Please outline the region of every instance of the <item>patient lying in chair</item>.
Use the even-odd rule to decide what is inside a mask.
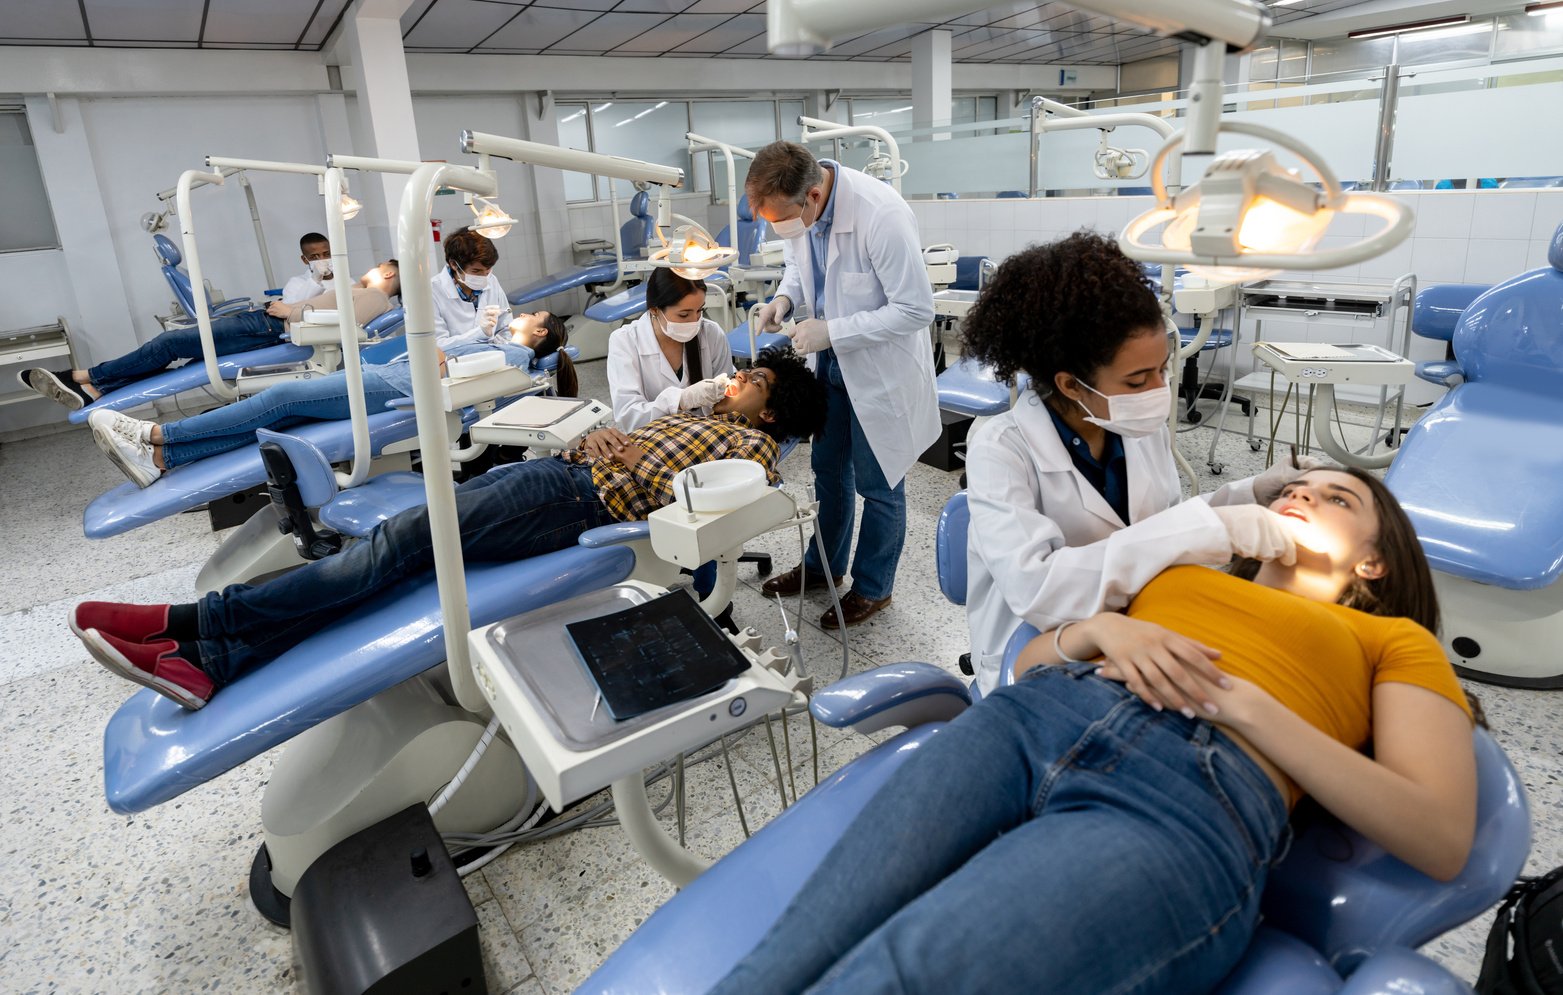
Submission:
[[[852,822],[765,938],[714,990],[724,993],[797,992],[1204,992],[1219,984],[1241,957],[1254,931],[1268,867],[1285,852],[1290,808],[1303,793],[1410,865],[1443,880],[1462,870],[1474,835],[1476,788],[1470,707],[1436,638],[1437,610],[1430,575],[1409,521],[1381,482],[1358,471],[1315,470],[1286,487],[1270,509],[1294,521],[1296,563],[1241,561],[1234,575],[1199,566],[1173,566],[1149,582],[1123,614],[1103,613],[1044,634],[1028,645],[1015,666],[1022,679],[991,694],[918,748]]]
[[[285,428],[306,422],[350,418],[349,389],[345,370],[327,376],[286,381],[240,401],[185,419],[159,424],[107,410],[94,411],[88,419],[98,446],[131,481],[144,488],[171,469],[254,444],[257,428]],[[446,356],[496,350],[504,353],[507,364],[525,370],[539,358],[554,354],[566,341],[565,322],[545,311],[514,319],[510,340],[464,343],[441,355],[442,375]],[[377,414],[390,402],[412,396],[412,372],[406,357],[390,363],[362,365],[361,372],[366,411]],[[567,365],[561,365],[560,391],[572,397],[576,382]]]
[[[794,354],[780,351],[763,355],[761,365],[738,376],[738,394],[722,398],[711,415],[675,414],[660,418],[627,435],[609,427],[588,435],[581,448],[553,457],[500,466],[463,484],[456,493],[463,554],[469,560],[506,561],[568,548],[588,529],[618,521],[636,521],[674,500],[673,475],[689,466],[717,459],[749,459],[764,465],[772,482],[777,482],[778,440],[811,436],[822,428],[825,416],[823,386]],[[282,577],[257,585],[233,585],[194,604],[141,606],[86,601],[73,611],[69,623],[96,659],[113,671],[193,709],[201,707],[217,690],[343,616],[398,582],[428,570],[433,562],[426,508],[399,513],[338,554],[309,563]]]
[[[132,352],[88,369],[52,371],[39,367],[20,372],[21,383],[75,411],[104,395],[164,371],[176,361],[202,359],[202,339],[196,326],[191,327],[165,331]],[[288,324],[301,320],[306,309],[331,310],[338,308],[335,290],[293,303],[273,301],[264,308],[213,318],[210,323],[216,356],[222,356],[276,345],[287,333]],[[359,324],[366,323],[391,309],[390,298],[399,295],[398,264],[393,258],[370,268],[352,288],[354,312]]]

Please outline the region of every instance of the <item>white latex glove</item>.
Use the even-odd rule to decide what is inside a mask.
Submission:
[[[679,400],[679,410],[687,410],[711,407],[724,396],[725,385],[714,378],[702,380],[683,388]]]
[[[770,302],[754,307],[750,313],[751,325],[756,333],[773,333],[781,330],[783,320],[792,312],[792,302],[786,296],[778,296]]]
[[[1268,505],[1278,498],[1283,488],[1309,471],[1328,468],[1334,465],[1327,461],[1316,457],[1304,455],[1296,457],[1299,467],[1292,467],[1290,456],[1279,459],[1271,466],[1253,479],[1253,490],[1256,504]]]
[[[482,333],[486,336],[492,336],[503,313],[503,309],[489,307],[484,309],[479,318],[479,326]]]
[[[1212,508],[1226,528],[1234,555],[1265,561],[1277,560],[1285,566],[1296,563],[1296,544],[1287,519],[1258,504],[1218,506]]]
[[[799,354],[805,355],[818,352],[830,347],[830,340],[827,321],[819,319],[808,319],[794,324],[787,333],[791,337],[794,348]]]

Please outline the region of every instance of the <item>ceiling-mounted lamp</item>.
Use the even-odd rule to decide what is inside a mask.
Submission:
[[[1283,270],[1320,270],[1353,264],[1379,255],[1408,237],[1412,226],[1412,211],[1399,201],[1376,194],[1344,191],[1331,169],[1306,145],[1278,131],[1246,123],[1223,121],[1219,130],[1253,135],[1295,153],[1318,176],[1323,191],[1304,181],[1295,170],[1283,168],[1270,150],[1242,150],[1218,155],[1199,182],[1169,197],[1161,175],[1166,156],[1183,142],[1181,133],[1168,141],[1151,165],[1152,185],[1159,205],[1128,223],[1120,239],[1128,255],[1141,260],[1187,266],[1192,272],[1226,282],[1247,282],[1271,276]],[[1316,248],[1333,218],[1339,214],[1362,214],[1379,218],[1384,224],[1369,236],[1348,246],[1323,250]],[[1143,241],[1144,235],[1164,224],[1160,246]]]
[[[351,220],[359,214],[362,209],[362,204],[344,189],[340,198],[340,208],[343,221]]]
[[[475,216],[471,229],[489,239],[498,239],[506,235],[517,221],[491,200],[480,196],[474,196],[471,208]]]
[[[698,223],[690,222],[674,229],[672,239],[667,239],[659,225],[657,232],[664,248],[652,252],[650,261],[666,266],[679,275],[691,280],[704,279],[718,270],[732,265],[738,258],[738,249],[721,245]]]
[[[1426,30],[1470,24],[1470,15],[1455,15],[1451,16],[1348,32],[1347,38],[1355,40],[1363,40]]]

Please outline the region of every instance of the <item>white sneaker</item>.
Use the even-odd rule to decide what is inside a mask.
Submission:
[[[92,429],[95,441],[102,452],[133,482],[139,487],[146,488],[164,472],[155,465],[151,443],[138,438],[132,438],[116,427],[115,419],[137,422],[115,412],[101,409],[89,415],[88,424]]]
[[[111,410],[104,413],[109,417],[103,419],[109,426],[109,430],[131,442],[151,442],[152,429],[158,424],[149,420],[140,420]]]

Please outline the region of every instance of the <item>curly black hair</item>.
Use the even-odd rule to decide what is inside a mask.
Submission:
[[[1010,381],[1019,370],[1028,373],[1040,394],[1050,393],[1057,372],[1067,372],[1090,381],[1095,371],[1110,364],[1127,339],[1164,327],[1160,304],[1139,264],[1125,256],[1113,239],[1088,231],[1078,231],[1061,240],[1031,247],[1005,260],[963,321],[962,353],[992,368],[1000,379]]]
[[[768,406],[774,417],[772,421],[759,426],[779,442],[795,439],[809,439],[819,434],[825,426],[827,397],[825,386],[788,345],[763,349],[753,365],[771,370],[775,377],[768,399]]]

